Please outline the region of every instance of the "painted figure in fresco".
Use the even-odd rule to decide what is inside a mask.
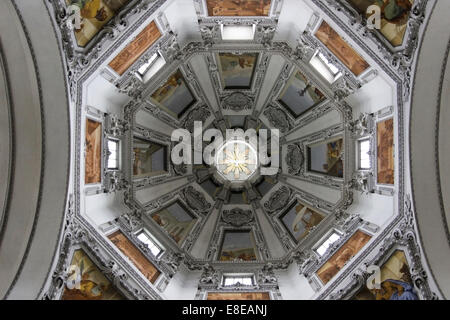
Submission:
[[[138,175],[142,173],[142,161],[140,155],[140,149],[138,148],[134,148],[134,156],[133,171],[133,175]]]
[[[355,253],[353,249],[354,248],[348,247],[338,252],[338,254],[335,258],[330,260],[331,265],[329,265],[325,271],[320,274],[321,279],[325,282],[323,283],[328,283],[345,265],[353,256]]]
[[[87,119],[86,128],[86,135],[85,140],[86,148],[85,171],[85,183],[99,183],[101,180],[101,124]]]
[[[295,234],[303,230],[303,233],[296,239],[299,240],[309,233],[322,219],[320,215],[312,211],[307,207],[300,204],[295,209],[297,213],[293,222],[292,221],[291,229]]]
[[[300,90],[297,91],[300,97],[304,97],[307,93],[309,93],[312,99],[316,101],[320,101],[321,100],[325,97],[320,90],[310,84],[308,81],[304,89]]]
[[[84,47],[97,35],[104,26],[106,24],[117,14],[119,10],[131,0],[64,0],[68,8],[73,6],[78,7],[81,20],[80,25],[75,30],[75,36],[78,46]]]
[[[342,139],[339,140],[327,143],[327,162],[324,166],[324,170],[329,174],[341,177],[343,174],[343,163],[341,157],[342,147]]]
[[[414,288],[407,263],[403,262],[398,270],[399,274],[398,278],[389,278],[381,282],[380,289],[369,289],[365,286],[355,297],[356,300],[420,300]],[[391,276],[396,277],[393,273]]]
[[[374,293],[377,300],[419,300],[419,299],[412,284],[412,280],[409,271],[408,266],[404,263],[399,271],[403,274],[400,280],[388,279],[382,282],[381,289],[374,289]]]
[[[326,262],[317,272],[317,274],[324,284],[328,283],[358,252],[362,249],[371,238],[372,237],[360,231],[358,231]]]
[[[165,99],[169,97],[175,90],[183,84],[183,82],[182,75],[180,71],[177,71],[176,73],[171,76],[170,77],[164,85],[158,89],[152,94],[152,98],[161,103]]]
[[[256,260],[256,256],[253,252],[243,252],[235,256],[235,252],[231,251],[227,251],[223,250],[220,259],[220,261],[233,261],[237,262],[242,261],[252,261]],[[248,249],[249,251],[251,250],[252,251],[252,249]]]
[[[101,0],[72,0],[70,4],[73,5],[80,7],[80,12],[82,17],[85,18],[92,19],[90,18],[95,18],[99,21],[103,21],[108,17],[104,15],[106,14],[106,12],[104,8],[100,8],[101,4]]]
[[[393,120],[388,120],[383,123],[384,127],[381,131],[379,128],[378,159],[379,165],[378,180],[384,183],[390,184],[394,184],[393,156],[392,151],[394,143],[393,138]]]
[[[86,154],[92,156],[86,156],[86,160],[85,175],[90,178],[95,176],[95,163],[94,159],[95,155],[95,142],[94,137],[90,135],[86,135]]]
[[[240,57],[239,60],[239,65],[243,70],[246,67],[252,67],[253,65],[253,61],[249,59],[247,59]]]
[[[254,57],[250,57],[250,58],[243,56],[239,56],[237,60],[235,59],[231,59],[226,62],[228,63],[223,63],[222,66],[222,70],[225,71],[233,71],[237,69],[239,67],[240,69],[251,68],[253,67],[254,63]],[[231,55],[230,58],[236,58],[236,56]]]
[[[94,18],[99,21],[105,21],[108,17],[107,13],[104,7],[100,7],[101,5],[101,0],[71,0],[69,5],[75,5],[79,7],[80,9],[81,17],[83,18],[90,19]],[[82,28],[83,30],[84,25],[82,24],[80,29],[76,30],[77,32],[81,31]]]
[[[300,209],[300,206],[297,206],[296,210],[297,212],[296,219],[295,217],[293,224],[292,222],[292,227],[291,227],[294,232],[298,232],[302,226],[299,225],[303,223],[303,218],[308,208],[305,205],[304,207]]]
[[[270,300],[270,298],[269,293],[265,292],[260,293],[256,292],[250,292],[248,293],[236,292],[219,293],[215,292],[213,293],[209,292],[207,300]]]
[[[336,159],[340,157],[341,149],[341,144],[339,139],[338,141],[330,142],[328,145],[328,157],[331,159]]]
[[[382,289],[380,289],[383,293],[388,292],[389,299],[378,299],[379,294],[377,292],[377,300],[419,300],[414,290],[413,286],[406,282],[401,281],[397,280],[389,279],[382,283]],[[382,297],[386,297],[383,294]]]
[[[79,284],[79,288],[69,289],[64,293],[64,299],[71,300],[101,300],[103,297],[103,293],[106,289],[103,283],[98,284],[90,279],[90,273],[97,271],[93,268],[85,269],[84,265],[84,261],[85,260],[81,259],[78,265],[79,271],[81,275],[81,281]]]
[[[381,9],[382,18],[389,22],[398,25],[405,24],[409,16],[409,12],[412,10],[412,2],[414,1],[408,0],[346,0],[358,9],[358,12],[365,13],[370,5],[378,5]]]
[[[164,227],[169,223],[166,220],[159,215],[157,214],[156,213],[153,217],[153,220],[157,222],[160,226]]]
[[[381,17],[381,26],[380,33],[394,46],[400,46],[403,42],[407,27],[408,20],[415,0],[345,0],[348,2],[360,13],[368,18],[372,15],[372,11],[368,11],[369,6],[376,5],[380,7]]]
[[[410,10],[411,10],[412,6],[411,2],[408,0],[376,0],[376,2],[381,8],[382,17],[388,21],[395,24],[404,24],[408,18]]]
[[[271,0],[207,0],[208,14],[214,16],[267,16],[270,10]]]

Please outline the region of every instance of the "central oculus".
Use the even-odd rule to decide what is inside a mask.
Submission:
[[[256,171],[258,167],[258,155],[256,149],[249,143],[243,140],[228,140],[219,148],[216,154],[215,161],[217,171],[226,179],[230,181],[244,181],[249,179]]]

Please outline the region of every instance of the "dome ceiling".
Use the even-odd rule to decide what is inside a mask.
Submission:
[[[71,30],[62,16],[64,1],[54,1],[52,11],[59,26],[66,56],[71,99],[74,109],[75,147],[74,184],[63,247],[68,256],[58,263],[59,273],[67,266],[74,250],[83,250],[95,264],[106,264],[113,274],[109,279],[122,279],[117,286],[126,298],[173,298],[180,282],[195,278],[195,298],[202,299],[212,292],[234,292],[242,283],[228,287],[222,280],[230,274],[251,275],[253,283],[243,286],[251,293],[269,292],[272,299],[282,299],[291,272],[315,298],[343,298],[353,294],[367,274],[354,276],[356,268],[365,259],[379,265],[390,257],[377,254],[386,239],[389,251],[414,252],[406,237],[410,224],[403,225],[400,238],[394,232],[409,213],[405,204],[403,161],[403,107],[409,96],[410,59],[416,49],[411,43],[418,31],[407,27],[408,20],[419,29],[421,20],[411,7],[423,13],[426,3],[420,0],[401,2],[402,15],[391,21],[383,18],[381,30],[370,32],[361,19],[367,1],[240,1],[184,1],[103,1],[94,17],[82,7],[82,27]],[[209,163],[202,155],[212,141],[219,147]],[[174,163],[174,151],[184,150],[181,156],[191,158],[191,163]],[[230,135],[231,130],[252,132],[254,140]],[[431,297],[433,293],[427,284],[419,288],[421,297]],[[61,289],[51,287],[48,297],[61,297]],[[421,262],[409,260],[410,264],[422,271]],[[94,19],[102,22],[102,26],[87,26]],[[261,145],[267,146],[267,156],[261,156]],[[421,278],[416,270],[410,277]],[[184,133],[190,139],[180,142]],[[352,253],[344,258],[346,248]]]
[[[255,42],[247,44],[248,48],[240,49],[244,45],[215,39],[215,48],[202,47],[194,48],[181,59],[164,65],[143,89],[142,93],[128,104],[135,115],[130,145],[133,150],[130,157],[125,157],[133,171],[130,175],[134,188],[129,197],[154,232],[165,235],[169,243],[199,263],[230,263],[261,262],[285,258],[310,237],[316,241],[333,228],[335,213],[345,209],[352,201],[351,194],[343,187],[351,178],[351,169],[345,170],[345,165],[352,162],[345,159],[345,141],[350,134],[347,128],[352,116],[350,108],[310,65],[291,59],[292,52],[280,42],[281,48],[265,48]],[[280,163],[271,174],[261,175],[256,142],[247,150],[254,153],[252,171],[246,171],[216,163],[206,164],[205,159],[194,165],[174,165],[170,158],[177,143],[167,134],[153,129],[149,119],[158,119],[172,129],[183,128],[194,134],[194,121],[201,121],[204,139],[200,155],[209,146],[207,131],[215,128],[223,137],[224,144],[219,144],[217,150],[219,156],[222,148],[241,140],[228,139],[227,130],[255,131],[255,140],[264,140],[270,155]],[[225,237],[240,237],[239,230],[251,230],[249,248],[252,253],[247,256],[223,256]],[[161,219],[160,214],[174,202],[194,217],[185,231],[175,235],[177,227]],[[150,156],[144,159],[139,156],[143,150],[136,146],[145,140],[149,149],[159,145],[165,157]],[[150,161],[154,167],[157,161],[165,162],[163,173],[157,168],[143,168],[142,161]],[[214,229],[207,229],[204,225],[213,215],[219,215]],[[279,66],[278,74],[266,74],[272,60]],[[234,212],[233,219],[249,221],[236,227],[230,217],[226,218],[227,212]],[[174,187],[165,192],[158,192],[159,186],[170,181]],[[277,146],[271,147],[272,129],[278,129]],[[210,237],[209,244],[198,244],[197,239],[202,236]],[[325,116],[328,120],[317,130],[315,124]],[[236,153],[232,150],[224,160],[240,155],[244,149]],[[275,164],[270,161],[261,167],[271,168]],[[316,49],[311,45],[309,55],[316,54]],[[298,134],[303,127],[310,134]],[[194,140],[191,149],[198,149]],[[349,79],[350,75],[342,75],[342,79]],[[266,239],[274,239],[270,246]],[[264,232],[259,223],[265,223]],[[269,89],[262,93],[263,86]],[[217,240],[211,237],[217,233]],[[266,24],[273,23],[269,18]]]

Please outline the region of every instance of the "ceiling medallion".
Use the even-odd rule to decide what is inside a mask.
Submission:
[[[255,173],[258,168],[258,157],[256,149],[250,144],[243,140],[229,140],[223,144],[221,148],[218,151],[215,158],[215,162],[217,170],[224,178],[230,181],[246,181]]]

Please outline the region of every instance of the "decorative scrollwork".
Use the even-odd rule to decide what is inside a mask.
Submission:
[[[252,109],[253,105],[253,98],[241,92],[235,92],[231,94],[222,99],[222,108],[225,109],[229,109],[235,111],[240,111],[245,110]]]
[[[300,146],[293,144],[292,145],[288,145],[288,149],[286,157],[286,161],[288,168],[289,174],[291,174],[295,175],[299,174],[302,168],[304,161],[304,156]]]
[[[272,194],[268,201],[264,203],[264,208],[270,213],[276,212],[276,211],[280,210],[286,206],[289,201],[291,195],[291,191],[288,187],[284,186],[282,186],[282,187]]]
[[[198,191],[193,187],[192,186],[188,186],[188,187],[184,189],[184,197],[188,205],[195,211],[204,214],[208,213],[211,208],[211,204],[207,201],[202,193]]]
[[[253,215],[251,210],[244,210],[239,208],[235,208],[231,210],[224,210],[222,213],[222,220],[226,223],[231,225],[235,227],[240,227],[250,223],[253,219]]]
[[[107,134],[112,136],[116,138],[124,136],[125,132],[130,129],[129,128],[129,122],[125,120],[120,119],[117,115],[113,114],[111,114],[108,118],[107,116],[108,123],[108,127],[106,131]]]
[[[176,175],[182,176],[186,174],[187,174],[187,165],[183,164],[179,164],[181,165],[173,165],[173,168]]]
[[[281,109],[277,107],[273,106],[269,106],[263,113],[274,127],[280,130],[280,132],[285,133],[289,131],[292,127],[292,122],[289,118],[287,114]]]
[[[200,283],[203,284],[211,285],[215,285],[219,284],[220,278],[219,279],[219,274],[211,265],[207,264],[203,266],[203,272],[200,279]]]
[[[353,137],[360,137],[368,135],[373,133],[373,119],[371,114],[365,113],[361,113],[358,119],[348,123],[347,126]]]
[[[207,106],[200,106],[196,108],[192,110],[191,110],[184,120],[183,123],[183,127],[191,132],[193,132],[194,128],[194,122],[196,121],[200,121],[204,123],[211,115],[211,113]]]

